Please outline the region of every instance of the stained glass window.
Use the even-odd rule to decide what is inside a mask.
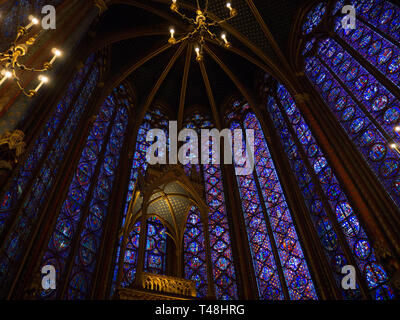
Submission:
[[[286,299],[298,300],[309,299],[318,299],[311,277],[291,216],[276,170],[260,125],[255,115],[251,112],[248,104],[235,103],[234,108],[236,112],[228,114],[228,118],[235,119],[230,126],[231,130],[240,129],[249,129],[254,130],[255,138],[255,171],[249,175],[237,176],[247,234],[252,255],[255,274],[261,299],[281,300]],[[287,289],[289,296],[285,298],[283,286]],[[243,144],[248,143],[243,136]],[[242,119],[242,125],[237,121]]]
[[[17,265],[30,234],[36,226],[38,215],[47,195],[52,188],[61,163],[71,141],[74,132],[86,108],[87,104],[98,81],[100,72],[100,67],[97,62],[93,54],[87,60],[84,68],[79,71],[75,76],[63,97],[60,101],[33,145],[25,161],[17,171],[8,189],[2,197],[0,204],[0,234],[9,229],[8,237],[3,244],[4,248],[3,254],[0,258],[0,279],[6,281],[12,279],[10,273],[14,271],[13,265]],[[14,223],[11,227],[6,228],[7,224]]]
[[[122,226],[124,226],[129,203],[131,202],[136,182],[141,170],[144,173],[147,167],[146,156],[147,149],[152,143],[146,141],[146,137],[149,130],[155,128],[159,128],[167,132],[168,126],[167,116],[163,110],[157,107],[155,107],[148,112],[147,112],[137,134],[137,139],[135,151],[133,157],[132,167],[130,177],[125,208],[122,222]],[[124,267],[122,271],[122,277],[121,286],[124,287],[129,285],[133,281],[136,272],[137,254],[138,247],[133,244],[139,241],[139,234],[134,231],[129,234],[128,247],[129,250],[125,252],[124,263]],[[115,293],[114,292],[117,279],[122,237],[121,237],[118,244],[111,294]],[[139,229],[141,225],[135,225],[135,229]]]
[[[124,264],[123,266],[124,270],[121,281],[121,287],[125,287],[130,284],[133,279],[136,272],[137,265],[138,259],[139,241],[140,233],[140,222],[136,222],[132,230],[128,236],[129,241],[127,244],[125,253]],[[118,271],[117,267],[115,271]],[[120,248],[117,249],[120,250]]]
[[[92,279],[96,265],[97,257],[101,243],[101,238],[109,204],[108,203],[113,186],[115,175],[114,173],[118,166],[122,145],[124,140],[128,117],[127,105],[118,99],[118,88],[106,100],[102,106],[91,129],[67,194],[56,222],[55,229],[49,241],[48,247],[44,255],[42,265],[54,265],[57,271],[57,277],[59,284],[63,279],[68,286],[66,299],[82,299],[87,298],[90,292]],[[44,298],[53,298],[60,294],[58,290],[41,291]],[[79,238],[77,248],[73,245],[75,237]],[[71,266],[67,265],[71,253],[73,257]],[[88,212],[84,209],[88,205]]]
[[[316,6],[307,15],[305,22],[303,26],[303,34],[305,35],[311,33],[321,22],[324,15],[326,11],[326,3],[322,2]]]
[[[357,10],[357,29],[343,29],[341,22],[341,12],[337,13],[332,22],[336,34],[334,38],[323,38],[317,43],[314,51],[305,57],[305,70],[308,77],[341,124],[392,198],[399,206],[400,198],[398,164],[399,154],[390,148],[390,144],[399,143],[400,139],[395,129],[399,122],[400,114],[400,102],[392,92],[392,88],[388,82],[398,87],[400,66],[399,48],[396,44],[398,33],[399,8],[387,1],[352,1]],[[378,73],[388,80],[383,83],[377,79]],[[360,59],[353,57],[354,52],[360,55]],[[335,7],[339,7],[344,3],[339,1]]]
[[[195,207],[190,209],[187,220],[186,229],[183,242],[184,246],[184,271],[186,279],[190,279],[196,282],[197,296],[200,297],[207,297],[207,272],[206,249],[204,230],[201,220],[200,211]]]
[[[206,203],[210,211],[208,216],[210,237],[212,263],[216,295],[217,299],[229,300],[238,298],[236,276],[230,237],[227,213],[225,204],[225,200],[221,168],[220,165],[211,163],[200,166],[196,166],[198,171],[201,168],[204,179],[205,187],[205,195]],[[212,129],[214,126],[210,119],[198,113],[194,113],[194,115],[186,121],[186,128],[197,129],[200,135],[200,129]],[[210,158],[212,151],[212,140],[210,146]]]
[[[400,136],[397,131],[400,123],[400,102],[399,98],[400,64],[400,49],[399,45],[400,35],[400,7],[389,1],[355,0],[349,2],[356,8],[356,29],[345,29],[342,24],[343,15],[341,9],[346,1],[337,1],[328,21],[330,30],[320,30],[321,34],[316,41],[312,32],[305,38],[304,57],[304,69],[307,77],[355,146],[396,205],[400,206],[400,178],[399,165],[400,155],[396,150],[400,144]]]
[[[147,224],[147,230],[146,245],[144,267],[145,272],[156,274],[161,274],[165,273],[166,267],[166,252],[167,238],[166,229],[159,219],[154,217],[148,219]]]
[[[338,282],[338,288],[341,288],[339,273],[343,265],[350,264],[350,260],[354,261],[363,277],[371,296],[376,299],[388,299],[393,298],[393,293],[388,283],[387,273],[377,261],[373,249],[363,228],[357,217],[356,213],[341,186],[334,172],[316,141],[312,133],[297,107],[293,99],[284,86],[278,85],[276,97],[269,97],[267,108],[270,113],[274,124],[281,138],[284,148],[305,200],[311,214],[311,219],[320,238]],[[359,286],[357,290],[344,290],[342,295],[346,298],[360,298]],[[347,250],[351,252],[351,256],[344,254]],[[339,241],[344,236],[345,242]]]

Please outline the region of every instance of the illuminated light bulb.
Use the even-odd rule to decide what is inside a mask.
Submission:
[[[3,77],[0,81],[0,86],[8,79],[12,77],[12,73],[11,72],[7,70],[4,70],[0,73],[4,76]]]
[[[232,3],[228,2],[227,1],[226,6],[230,11],[231,16],[235,16],[237,13],[237,12],[234,8],[233,9],[231,4]]]
[[[397,126],[393,129],[397,132],[400,132],[400,126]]]
[[[62,54],[62,52],[56,48],[54,48],[53,47],[52,52],[54,55],[51,61],[50,60],[50,64],[53,64],[57,58],[61,56]]]
[[[49,82],[49,78],[45,76],[39,76],[39,80],[44,83],[48,83]]]
[[[201,48],[197,47],[196,46],[195,51],[197,55],[196,59],[199,63],[202,59],[202,57],[200,51],[200,49]]]
[[[43,85],[44,84],[49,82],[49,78],[45,76],[41,75],[38,78],[40,82],[38,86],[35,88],[34,92],[36,92],[36,93],[40,90]]]
[[[176,42],[175,38],[174,37],[175,30],[172,26],[170,29],[170,32],[171,36],[168,42],[171,44],[175,44]]]
[[[177,11],[178,9],[177,0],[172,0],[172,3],[170,7],[172,11]]]
[[[223,40],[225,44],[225,47],[228,48],[231,46],[227,39],[227,36],[225,32],[224,31],[221,35],[221,37]]]
[[[30,23],[24,28],[27,30],[28,30],[34,25],[35,25],[39,24],[39,20],[33,16],[31,16],[33,15],[29,16]]]
[[[395,143],[391,143],[390,146],[390,148],[395,149],[397,148],[397,144]]]

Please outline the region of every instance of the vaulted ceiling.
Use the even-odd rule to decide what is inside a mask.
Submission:
[[[312,0],[231,0],[232,6],[237,9],[239,15],[220,28],[214,29],[218,36],[223,29],[227,32],[232,48],[228,50],[212,42],[205,43],[209,51],[204,56],[204,68],[196,61],[194,51],[189,51],[190,46],[168,45],[169,27],[173,25],[178,34],[184,34],[190,26],[170,9],[171,0],[119,0],[112,2],[98,23],[94,40],[98,47],[106,45],[111,49],[111,80],[116,84],[124,79],[130,81],[136,91],[138,105],[144,110],[154,101],[162,101],[168,105],[176,115],[176,119],[182,118],[188,107],[194,105],[202,105],[209,109],[212,115],[221,117],[220,107],[228,96],[238,91],[237,81],[248,89],[254,89],[254,78],[260,70],[274,73],[285,72],[285,57],[289,35],[297,12],[302,5],[313,2]],[[209,0],[209,17],[222,19],[229,15],[225,0]],[[177,0],[181,8],[189,17],[195,17],[196,0]],[[206,0],[198,0],[201,7],[204,7]],[[185,66],[188,71],[187,82],[184,76]]]

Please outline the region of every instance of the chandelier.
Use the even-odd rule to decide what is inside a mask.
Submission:
[[[22,84],[20,78],[20,74],[23,72],[31,72],[42,73],[51,70],[55,61],[63,53],[54,47],[52,50],[53,56],[51,60],[44,63],[41,69],[32,68],[27,66],[19,60],[26,55],[30,47],[33,46],[39,37],[43,30],[38,32],[33,35],[28,37],[30,29],[39,24],[39,20],[33,16],[29,16],[30,21],[28,25],[19,27],[14,41],[6,52],[0,52],[0,88],[8,79],[13,79],[18,87],[26,96],[31,98],[37,95],[38,92],[43,85],[49,81],[48,77],[42,74],[38,75],[39,83],[36,88],[28,91],[26,89]]]
[[[196,53],[196,59],[199,63],[203,58],[203,47],[205,42],[205,38],[208,37],[209,39],[217,41],[222,46],[229,48],[231,45],[227,38],[226,32],[221,32],[221,39],[213,32],[209,28],[220,25],[230,20],[236,16],[237,12],[232,6],[230,2],[226,2],[226,6],[230,13],[228,17],[220,21],[215,21],[209,22],[207,18],[208,8],[208,0],[206,0],[205,8],[203,9],[199,6],[199,1],[197,0],[196,18],[195,19],[187,17],[186,15],[179,11],[179,6],[176,0],[172,0],[172,3],[170,7],[172,11],[182,16],[180,17],[194,26],[193,30],[177,40],[175,37],[175,31],[174,27],[170,27],[170,35],[169,44],[176,44],[189,39],[196,43],[195,51]]]

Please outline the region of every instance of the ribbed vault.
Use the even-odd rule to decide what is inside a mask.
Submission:
[[[272,16],[266,10],[275,10],[277,4],[267,7],[258,1],[249,0],[233,1],[233,5],[238,11],[238,16],[228,23],[224,23],[218,32],[225,30],[228,34],[232,47],[228,49],[223,48],[210,39],[206,43],[204,61],[198,64],[194,58],[193,42],[172,45],[168,43],[168,28],[173,25],[178,35],[186,33],[191,26],[169,9],[171,0],[117,0],[108,2],[108,9],[99,20],[87,49],[89,53],[105,47],[111,48],[111,74],[106,84],[105,94],[124,80],[128,80],[136,90],[139,109],[138,124],[155,100],[162,101],[170,107],[181,126],[186,108],[195,104],[207,106],[217,127],[221,127],[221,107],[229,96],[238,92],[254,104],[257,103],[250,93],[254,87],[254,80],[257,73],[261,71],[271,74],[295,91],[291,85],[289,68],[283,53],[286,48],[281,39],[287,38],[292,15],[304,0],[285,2],[285,6],[290,8],[291,15],[280,11],[280,16],[273,19],[280,20],[281,28],[276,27],[276,21],[271,23],[274,32],[280,40],[279,44],[272,35],[267,18]],[[209,11],[208,18],[212,20],[220,20],[229,14],[225,6],[225,1],[208,0]],[[204,8],[206,0],[181,0],[180,6],[188,16],[195,16],[197,1]]]

